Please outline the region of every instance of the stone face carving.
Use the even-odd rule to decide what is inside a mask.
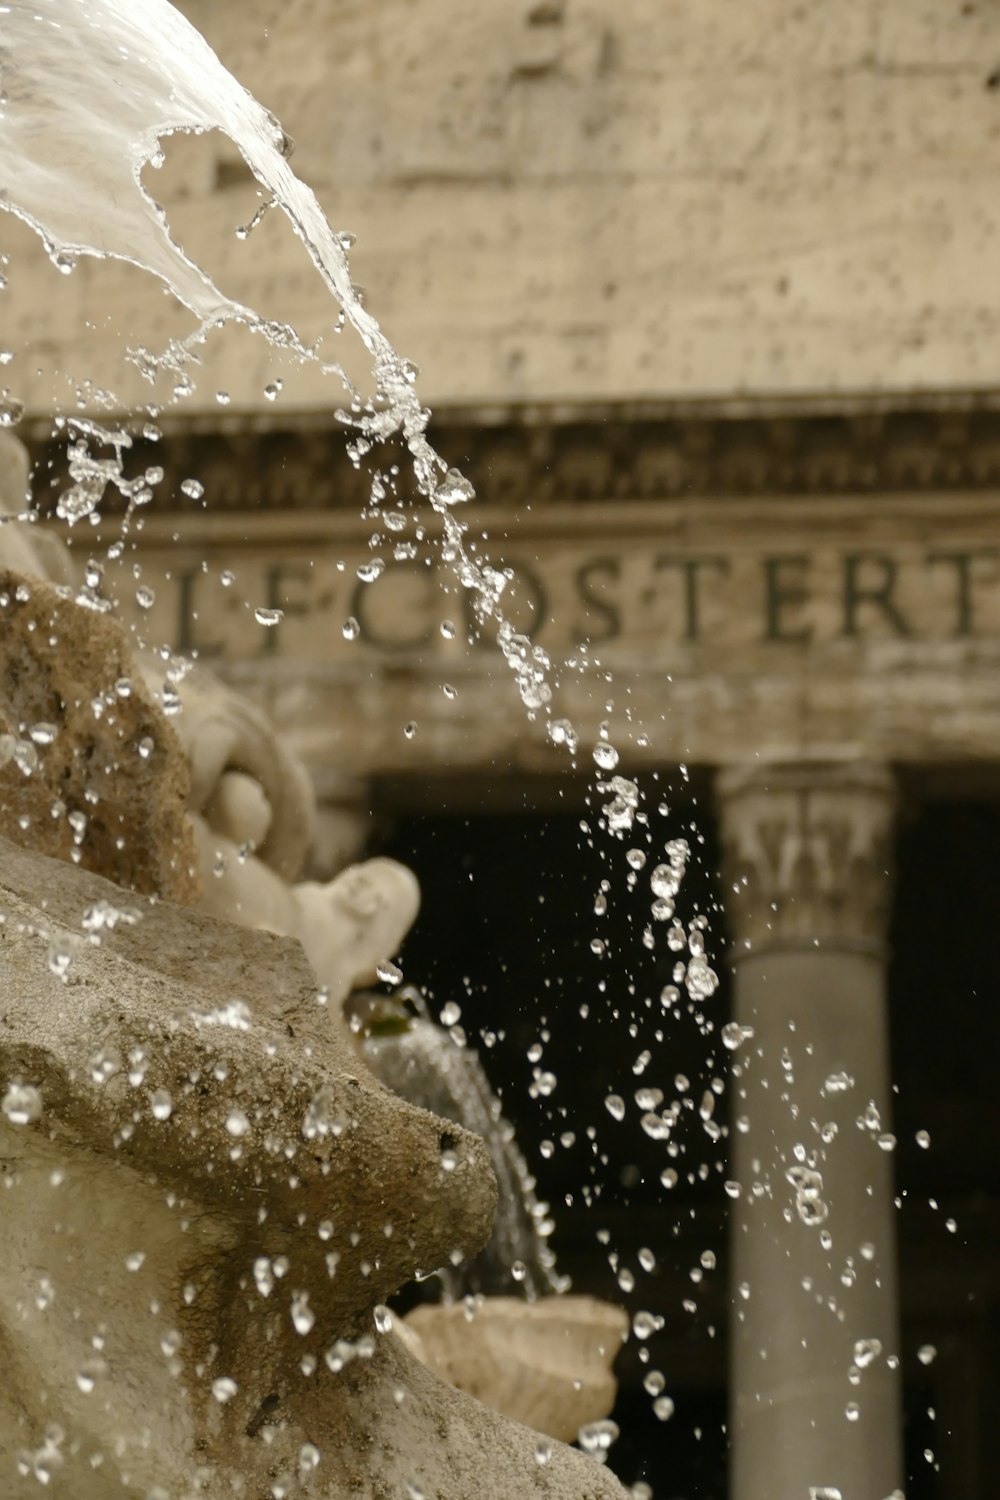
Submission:
[[[539,1463],[538,1438],[441,1382],[407,1355],[372,1308],[417,1271],[474,1251],[489,1233],[495,1186],[479,1139],[395,1097],[368,1076],[329,1008],[317,1003],[314,979],[298,945],[164,903],[151,904],[91,874],[0,843],[0,961],[5,1209],[1,1222],[0,1334],[10,1372],[0,1396],[0,1459],[5,1497],[33,1496],[43,1475],[72,1500],[126,1496],[266,1494],[341,1496],[419,1493],[441,1497],[610,1497],[623,1492],[593,1461],[557,1446]],[[50,963],[52,949],[73,954],[68,966]]]
[[[734,957],[745,951],[761,952],[771,946],[808,945],[834,938],[882,949],[890,884],[885,877],[891,866],[895,794],[891,775],[883,767],[859,762],[823,765],[801,764],[732,769],[719,774],[716,792],[724,807],[725,876],[738,939]]]

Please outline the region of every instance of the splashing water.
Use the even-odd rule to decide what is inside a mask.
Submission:
[[[528,708],[548,707],[548,658],[514,630],[498,608],[507,577],[465,549],[466,526],[453,511],[475,497],[473,485],[440,457],[425,436],[429,413],[419,404],[412,365],[399,356],[352,284],[346,249],[349,237],[333,230],[314,194],[289,167],[290,141],[277,122],[229,73],[200,34],[167,0],[69,0],[13,0],[3,6],[4,36],[0,52],[0,180],[9,185],[0,202],[38,233],[53,264],[68,274],[79,257],[117,258],[154,274],[198,318],[196,331],[157,354],[137,348],[129,355],[151,379],[159,368],[173,370],[193,389],[187,367],[212,330],[228,322],[242,324],[305,361],[319,361],[317,348],[307,348],[289,325],[265,319],[251,308],[228,297],[174,240],[164,211],[142,184],[143,168],[162,162],[161,140],[177,132],[204,133],[219,129],[232,140],[271,203],[279,206],[370,356],[375,382],[375,399],[338,416],[361,431],[364,450],[399,433],[409,447],[417,488],[443,520],[442,556],[471,595],[479,622],[496,621],[499,643]],[[322,365],[324,372],[335,373],[351,388],[339,365]]]

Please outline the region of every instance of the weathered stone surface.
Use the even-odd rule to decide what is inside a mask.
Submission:
[[[513,1419],[562,1441],[573,1441],[582,1425],[608,1416],[618,1387],[610,1367],[628,1332],[628,1317],[624,1310],[591,1297],[566,1295],[542,1298],[531,1303],[508,1297],[488,1297],[478,1303],[471,1318],[464,1305],[439,1306],[427,1304],[412,1310],[404,1326],[417,1336],[419,1357],[454,1385]]]
[[[196,856],[185,810],[189,776],[182,749],[168,721],[136,669],[126,633],[118,622],[76,602],[72,590],[0,568],[0,832],[24,846],[79,863],[139,892],[190,902],[199,890]]]
[[[140,902],[97,878],[3,844],[0,889],[7,920],[0,933],[7,962],[37,966],[6,1006],[3,1045],[8,1075],[17,1071],[42,1090],[47,1116],[96,1153],[109,1153],[175,1188],[195,1192],[219,1211],[244,1214],[255,1224],[258,1205],[267,1206],[267,1221],[258,1232],[262,1254],[294,1233],[301,1212],[313,1224],[308,1257],[322,1267],[331,1248],[342,1257],[327,1296],[340,1313],[353,1316],[419,1270],[444,1262],[450,1252],[477,1249],[493,1214],[492,1174],[479,1139],[397,1099],[368,1073],[329,1008],[317,1002],[316,981],[299,944],[163,903]],[[95,919],[84,915],[103,900],[137,918],[89,933]],[[45,962],[48,945],[74,953],[64,983]],[[159,1121],[149,1101],[158,1089],[171,1096],[170,1118]],[[442,1169],[443,1133],[460,1159],[452,1175]],[[321,1243],[314,1230],[329,1212],[337,1221],[335,1234]],[[141,1083],[128,1083],[129,1058],[140,1052]],[[94,1085],[92,1059],[104,1057],[108,1081]],[[235,1110],[247,1116],[233,1129],[229,1120]],[[369,1241],[373,1224],[380,1234],[376,1251]],[[359,1269],[367,1257],[377,1261],[364,1276]]]
[[[261,1495],[287,1473],[288,1495],[397,1497],[409,1479],[437,1500],[515,1500],[535,1492],[559,1500],[593,1500],[622,1493],[591,1461],[557,1448],[545,1467],[534,1460],[537,1438],[442,1384],[372,1326],[372,1306],[417,1271],[475,1251],[489,1233],[494,1182],[479,1139],[398,1099],[371,1078],[317,994],[299,945],[118,889],[99,877],[5,843],[0,844],[0,1080],[4,1085],[2,1145],[8,1187],[0,1227],[0,1335],[9,1372],[0,1401],[2,1492],[15,1500],[36,1494],[41,1471],[68,1500],[106,1500],[151,1494],[229,1496],[234,1483]]]

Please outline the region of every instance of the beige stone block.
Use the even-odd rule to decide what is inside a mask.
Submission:
[[[678,6],[631,0],[609,17],[601,6],[384,5],[371,15],[302,1],[275,27],[266,7],[189,6],[191,16],[300,143],[295,160],[336,225],[359,234],[351,266],[388,334],[422,369],[421,394],[430,404],[653,399],[704,394],[936,389],[992,384],[991,350],[1000,312],[993,271],[999,230],[990,147],[999,126],[987,76],[991,27],[987,16],[894,0],[831,10],[779,0]],[[12,247],[10,340],[25,352],[10,374],[15,391],[41,411],[88,377],[129,399],[148,394],[121,361],[120,348],[142,334],[155,347],[184,326],[155,287],[124,268],[81,267],[64,279],[24,248],[26,231],[0,222],[0,243]],[[260,203],[232,148],[211,136],[192,148],[168,147],[178,166],[150,176],[182,243],[203,258],[227,291],[341,350],[330,335],[336,313],[299,243],[275,213],[242,245],[232,232]],[[260,339],[213,336],[189,411],[214,412],[219,388],[235,408],[265,409],[264,387],[280,369]],[[329,381],[288,371],[286,403],[321,409],[340,397]],[[344,360],[354,374],[364,365],[344,344]]]

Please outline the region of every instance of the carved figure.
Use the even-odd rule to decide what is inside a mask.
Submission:
[[[0,1222],[0,1347],[0,1493],[25,1500],[43,1484],[72,1500],[183,1500],[229,1496],[426,1496],[428,1500],[517,1500],[537,1492],[555,1500],[610,1500],[622,1490],[595,1462],[512,1423],[433,1375],[395,1337],[383,1299],[421,1271],[470,1258],[489,1236],[496,1190],[488,1159],[478,1137],[390,1093],[369,1074],[344,1026],[338,1002],[394,952],[417,911],[415,879],[393,861],[367,861],[325,884],[294,884],[311,818],[310,792],[265,720],[206,676],[186,673],[168,684],[156,664],[139,671],[120,629],[74,587],[66,559],[36,532],[9,522],[0,535],[0,599],[0,835],[0,865],[0,1157],[7,1196]],[[8,435],[0,434],[0,500],[16,515],[26,490],[26,466]],[[193,900],[239,917],[257,932],[189,909]],[[162,711],[172,689],[183,705],[179,716]]]

